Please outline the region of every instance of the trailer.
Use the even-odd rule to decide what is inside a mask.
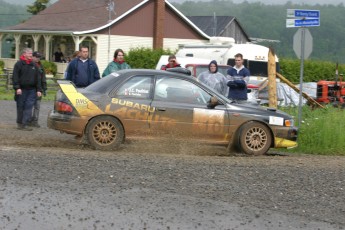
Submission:
[[[188,57],[191,58],[198,58],[210,60],[216,60],[218,64],[223,65],[235,66],[235,60],[234,56],[238,53],[242,53],[244,60],[244,66],[250,70],[250,76],[251,82],[255,84],[264,80],[268,78],[268,58],[269,48],[264,46],[259,45],[250,43],[242,44],[236,44],[233,38],[227,37],[211,37],[210,42],[203,44],[188,44],[180,45],[179,49],[176,54],[177,59]],[[275,54],[277,72],[279,72],[279,59]]]

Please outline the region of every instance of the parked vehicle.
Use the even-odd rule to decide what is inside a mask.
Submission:
[[[203,64],[207,65],[209,64],[211,60],[202,58],[184,57],[179,57],[178,56],[177,61],[181,66],[181,67],[186,68],[187,65],[190,64]],[[164,68],[167,63],[168,63],[168,59],[169,55],[162,55],[159,60],[157,64],[155,69],[157,70],[161,70],[163,66]]]
[[[341,81],[328,81],[322,80],[317,82],[317,96],[316,101],[320,103],[325,104],[331,103],[335,106],[341,106],[343,109],[345,106],[345,102],[344,104],[345,98],[345,82]]]
[[[171,138],[225,145],[230,150],[237,149],[243,153],[255,155],[265,154],[271,148],[279,148],[296,147],[297,129],[291,116],[279,110],[246,104],[236,104],[200,82],[196,78],[183,74],[167,71],[140,69],[132,69],[115,72],[97,81],[84,89],[76,88],[71,81],[57,81],[61,88],[57,93],[54,108],[48,116],[48,127],[67,133],[82,136],[86,143],[99,150],[115,150],[129,137],[152,138]]]
[[[189,44],[181,45],[180,49],[177,51],[176,56],[178,60],[185,57],[194,58],[200,58],[210,60],[208,61],[215,60],[221,65],[235,66],[235,60],[234,56],[238,53],[242,53],[244,60],[244,64],[250,71],[251,75],[250,80],[254,82],[265,80],[267,77],[268,56],[269,50],[267,47],[255,44],[248,43],[244,44],[236,44],[233,38],[227,37],[211,37],[210,42],[206,44]],[[277,56],[275,56],[276,62],[276,66],[278,72],[279,70],[279,60]]]

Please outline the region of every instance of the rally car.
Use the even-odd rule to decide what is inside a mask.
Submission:
[[[63,132],[79,136],[95,149],[104,150],[116,150],[128,137],[153,138],[172,138],[226,145],[229,151],[239,151],[246,154],[255,155],[265,154],[271,148],[288,148],[297,146],[297,135],[298,131],[291,116],[279,110],[246,104],[237,104],[226,98],[200,82],[194,77],[174,72],[157,70],[137,69],[130,69],[115,72],[99,80],[85,88],[76,88],[72,82],[64,80],[57,81],[61,89],[57,93],[54,108],[48,115],[48,127]]]

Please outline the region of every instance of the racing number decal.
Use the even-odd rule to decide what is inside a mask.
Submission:
[[[224,115],[225,115],[224,111],[219,110],[215,110],[201,109],[195,108],[193,112],[193,128],[203,133],[221,133],[224,125]]]
[[[100,109],[92,102],[82,94],[77,91],[73,85],[69,84],[60,84],[60,86],[62,90],[76,109],[81,116],[85,116],[97,114],[101,114],[104,112]]]

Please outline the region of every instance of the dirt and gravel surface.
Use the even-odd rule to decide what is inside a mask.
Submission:
[[[52,106],[53,102],[42,102],[41,127],[31,132],[17,130],[15,122],[15,103],[11,101],[0,101],[0,229],[170,229],[317,229],[345,229],[345,157],[283,154],[275,154],[261,157],[225,156],[223,148],[203,146],[171,141],[160,143],[153,141],[128,141],[118,152],[105,152],[95,151],[78,143],[73,136],[46,128],[46,117]]]

